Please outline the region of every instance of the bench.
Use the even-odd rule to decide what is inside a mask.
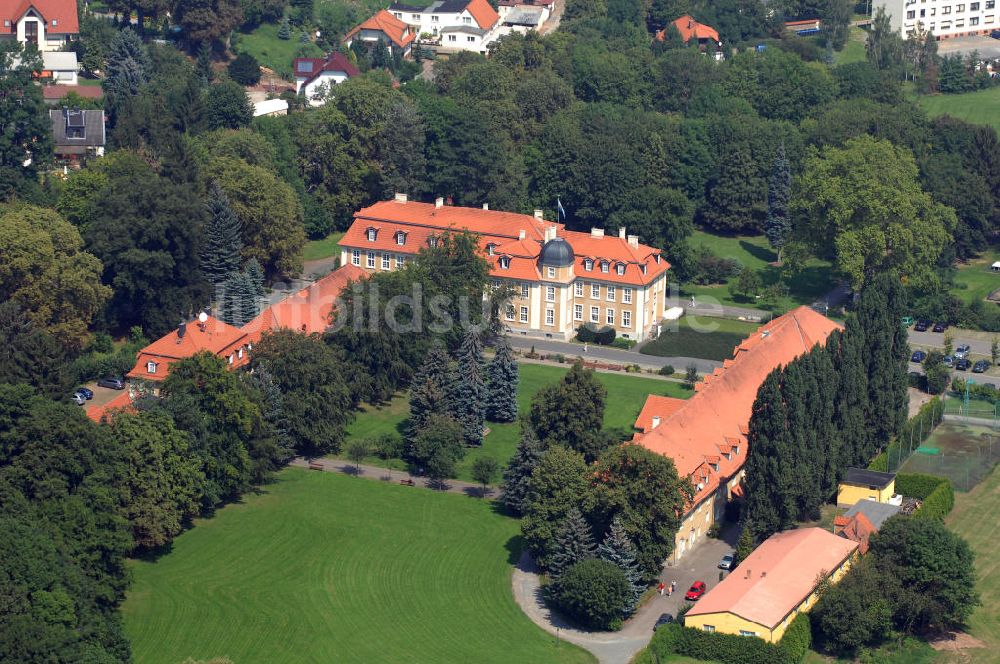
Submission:
[[[415,486],[415,484],[414,480],[410,479],[401,479],[399,484],[410,486]]]
[[[322,463],[316,462],[310,462],[308,466],[309,470],[317,470],[321,471],[325,469],[324,465]]]

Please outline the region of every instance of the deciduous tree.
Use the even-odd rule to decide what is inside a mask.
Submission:
[[[542,388],[533,398],[530,413],[530,423],[546,447],[557,444],[565,445],[582,453],[592,459],[598,456],[606,441],[601,435],[607,390],[597,379],[594,371],[585,369],[581,362],[577,362],[559,383]]]
[[[561,445],[553,445],[547,449],[533,471],[527,490],[528,501],[524,508],[521,529],[529,548],[537,562],[545,569],[551,562],[551,556],[555,549],[555,541],[561,525],[571,509],[587,510],[592,503],[592,493],[589,482],[587,465],[582,455]]]
[[[34,83],[34,76],[42,70],[41,58],[35,50],[24,51],[16,40],[8,40],[0,48],[0,201],[10,199],[17,193],[23,193],[37,188],[37,178],[49,162],[52,149],[51,123],[42,96],[41,88]]]

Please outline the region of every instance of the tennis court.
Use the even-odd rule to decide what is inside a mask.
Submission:
[[[926,441],[903,463],[898,472],[909,473],[926,473],[949,478],[956,490],[968,491],[986,476],[1000,458],[1000,430],[978,424],[969,424],[950,420],[941,423]]]

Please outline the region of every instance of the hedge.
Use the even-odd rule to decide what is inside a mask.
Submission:
[[[869,471],[870,470],[881,472],[888,472],[888,456],[887,452],[883,451],[874,458],[868,466]]]
[[[922,503],[921,508],[914,512],[914,517],[942,519],[950,512],[954,505],[954,490],[949,479],[927,474],[907,474],[896,475],[896,492],[904,496],[920,499]]]
[[[658,628],[646,652],[657,656],[657,660],[666,660],[670,655],[677,654],[703,660],[710,660],[727,664],[799,664],[811,645],[811,628],[807,614],[796,615],[779,644],[768,643],[762,639],[684,627],[677,622]],[[636,662],[649,661],[648,654],[645,658],[639,657]]]
[[[589,324],[585,324],[578,327],[576,336],[578,341],[584,343],[596,343],[600,345],[611,345],[616,339],[616,331],[614,327],[606,327],[596,330]]]

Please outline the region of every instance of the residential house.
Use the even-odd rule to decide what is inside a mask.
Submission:
[[[440,197],[433,204],[410,201],[401,193],[394,200],[378,202],[357,212],[353,224],[341,240],[341,265],[354,265],[369,272],[395,270],[426,246],[434,246],[445,233],[466,232],[474,234],[490,267],[491,287],[509,286],[514,293],[501,318],[512,334],[542,338],[570,339],[581,325],[612,326],[620,337],[641,341],[657,334],[665,303],[668,265],[660,250],[640,243],[639,238],[620,228],[618,236],[606,236],[603,229],[594,229],[589,233],[569,231],[561,224],[544,219],[541,209],[530,215],[448,205]]]
[[[341,53],[336,52],[329,55],[326,59],[318,58],[296,58],[293,62],[296,94],[302,94],[311,106],[319,106],[324,103],[326,94],[333,86],[359,74],[359,71],[349,59]]]
[[[851,506],[862,500],[871,500],[881,503],[891,503],[895,492],[895,474],[856,468],[848,468],[844,477],[839,483],[837,501],[839,507]]]
[[[862,554],[867,553],[871,536],[879,530],[885,521],[899,513],[901,509],[901,505],[889,503],[881,503],[865,499],[859,501],[844,514],[836,516],[834,520],[834,533],[858,543]]]
[[[59,85],[77,87],[78,79],[78,66],[76,53],[72,51],[44,51],[39,54],[42,62],[42,68],[37,77],[42,83],[53,83]],[[12,62],[17,67],[20,63],[20,57],[15,57]],[[100,92],[99,86],[90,86],[95,88]],[[65,90],[61,94],[66,95]]]
[[[648,399],[635,426],[645,433],[637,433],[634,441],[650,450],[671,458],[680,476],[689,478],[694,488],[694,495],[684,515],[675,542],[674,559],[680,559],[705,536],[712,525],[721,519],[727,502],[742,495],[741,483],[747,454],[749,423],[758,389],[768,374],[805,353],[818,344],[824,344],[828,336],[838,328],[837,324],[804,305],[761,326],[734,349],[733,357],[697,384],[695,395],[680,404],[657,397]]]
[[[433,41],[439,41],[441,49],[447,51],[458,51],[463,50],[485,53],[489,44],[497,38],[493,31],[500,23],[500,17],[487,0],[437,0],[426,7],[411,6],[401,3],[390,4],[388,11],[396,18],[407,23],[422,40],[425,35]]]
[[[685,626],[711,632],[718,632],[759,638],[772,643],[778,642],[793,619],[799,614],[808,611],[818,599],[818,585],[823,579],[835,584],[846,573],[858,556],[859,544],[819,528],[803,528],[778,533],[765,540],[731,573],[703,596],[684,617]]]
[[[0,16],[3,22],[0,28],[0,39],[15,39],[23,44],[34,44],[40,52],[59,51],[79,34],[79,25],[76,0],[0,0]]]
[[[104,111],[100,109],[95,110],[63,109],[49,111],[54,145],[54,153],[58,159],[75,162],[86,156],[103,156],[106,137]]]
[[[177,329],[158,339],[139,351],[135,367],[127,374],[128,378],[155,382],[162,381],[168,374],[173,363],[204,351],[223,357],[232,370],[248,364],[254,346],[266,332],[282,329],[289,329],[309,334],[322,332],[330,325],[330,318],[338,296],[349,283],[366,277],[366,271],[350,266],[345,266],[329,274],[306,287],[270,306],[241,328],[237,328],[206,314],[180,325]]]
[[[498,12],[502,25],[515,32],[526,32],[530,30],[539,30],[551,14],[554,4],[551,0],[498,0]]]
[[[380,41],[384,42],[393,54],[404,58],[409,54],[417,33],[407,24],[386,10],[381,10],[371,17],[348,32],[342,42],[350,48],[355,40],[359,40],[371,46]]]
[[[889,18],[891,28],[899,33],[904,39],[919,30],[930,32],[938,40],[965,36],[988,35],[1000,26],[997,20],[996,0],[959,1],[953,0],[922,0],[918,5],[915,0],[876,0],[872,6],[873,13],[881,7]]]
[[[672,25],[676,28],[682,40],[686,45],[694,38],[702,50],[716,52],[721,46],[721,41],[717,30],[707,25],[697,22],[689,15],[684,15],[672,21]],[[657,32],[655,38],[659,41],[664,41],[666,37],[666,29]]]

